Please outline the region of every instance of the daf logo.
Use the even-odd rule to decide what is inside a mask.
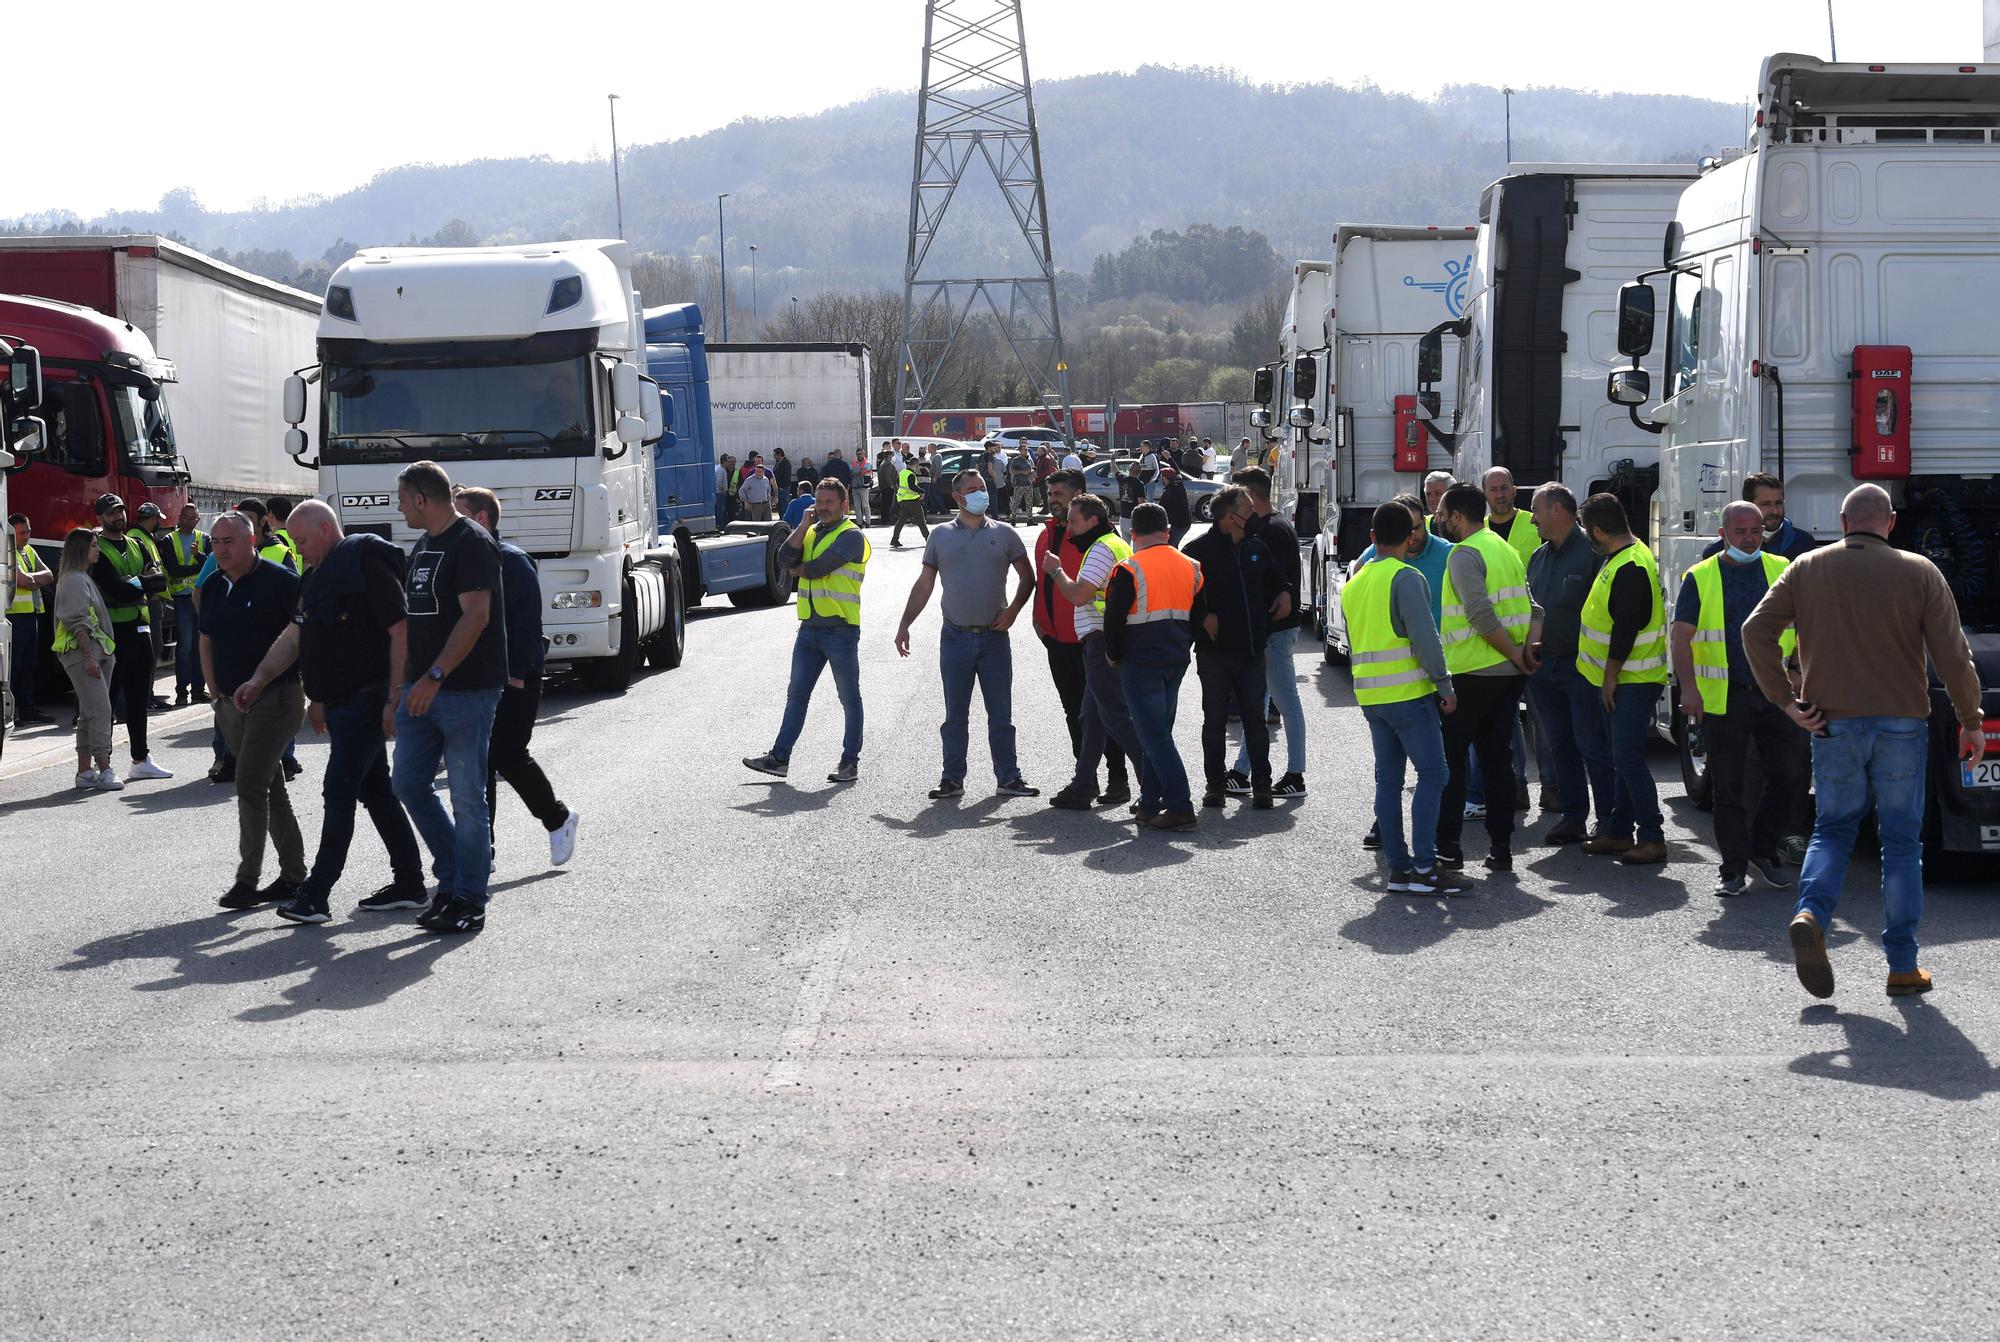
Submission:
[[[566,501],[573,499],[574,488],[563,488],[539,488],[535,490],[534,501],[541,502]]]
[[[1981,844],[1983,848],[2000,848],[2000,826],[1982,825],[1980,829]]]
[[[393,501],[392,495],[385,493],[377,494],[359,494],[341,495],[339,504],[344,508],[360,508],[389,507]]]

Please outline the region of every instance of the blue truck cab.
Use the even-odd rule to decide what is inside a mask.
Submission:
[[[644,314],[647,372],[659,384],[672,433],[655,449],[656,495],[660,534],[675,536],[683,559],[685,596],[690,607],[709,595],[725,595],[736,606],[778,605],[790,599],[796,581],[777,561],[787,531],[780,522],[718,525],[715,472],[717,462],[702,311],[697,303],[680,303],[647,309]]]

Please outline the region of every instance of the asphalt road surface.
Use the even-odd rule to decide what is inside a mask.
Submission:
[[[877,536],[862,645],[868,740],[859,784],[831,786],[840,716],[826,681],[785,785],[738,766],[769,747],[781,713],[793,613],[711,607],[692,622],[687,663],[611,698],[552,691],[535,747],[582,824],[575,861],[552,870],[540,829],[503,789],[496,889],[484,934],[447,940],[351,908],[388,870],[365,823],[327,926],[217,911],[236,851],[230,791],[206,783],[206,711],[173,713],[156,730],[173,781],[80,796],[45,731],[11,741],[0,775],[0,1337],[714,1337],[1977,1337],[2000,1330],[1996,1120],[1996,885],[1932,890],[1922,937],[1938,990],[1922,1001],[1886,999],[1873,865],[1858,864],[1831,943],[1841,986],[1831,1005],[1807,999],[1791,973],[1782,894],[1715,900],[1708,819],[1683,803],[1660,756],[1674,864],[1642,872],[1520,839],[1520,870],[1464,899],[1391,896],[1358,841],[1370,822],[1370,750],[1344,675],[1302,652],[1312,796],[1264,814],[1236,804],[1178,836],[993,795],[977,709],[968,796],[930,804],[939,765],[935,604],[902,662],[890,639],[919,558]],[[1015,708],[1028,779],[1052,791],[1066,771],[1067,740],[1038,645],[1017,632]],[[316,834],[321,746],[307,737],[301,819]],[[1191,676],[1180,743],[1198,760]]]

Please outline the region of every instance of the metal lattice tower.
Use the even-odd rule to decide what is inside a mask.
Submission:
[[[1070,409],[1043,178],[1020,0],[927,0],[896,398],[898,434],[929,406],[940,375],[975,313],[989,314],[1026,375],[1030,391],[1054,424],[1070,435]],[[1033,273],[967,278],[939,275],[945,266],[925,264],[967,170],[976,160],[987,164],[1027,245],[1028,265],[1005,267]]]

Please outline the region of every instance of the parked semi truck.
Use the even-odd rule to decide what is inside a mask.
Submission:
[[[658,386],[641,370],[645,343],[626,242],[578,241],[468,249],[364,249],[330,278],[312,369],[284,380],[285,451],[318,474],[317,491],[335,508],[348,532],[372,532],[408,547],[416,537],[397,511],[397,474],[412,461],[435,460],[458,482],[491,488],[502,501],[501,533],[538,559],[550,664],[575,666],[595,688],[622,690],[646,656],[662,667],[678,666],[686,648],[681,572],[673,537],[659,532],[652,447],[667,434]],[[309,376],[322,390],[318,417],[309,421]],[[308,459],[307,421],[317,424],[318,459]]]
[[[38,349],[0,329],[0,371],[6,374],[0,385],[0,521],[11,515],[9,480],[33,461],[43,448],[46,426],[34,413],[40,406],[43,382]],[[4,755],[5,740],[15,721],[11,622],[17,618],[39,622],[46,617],[34,615],[16,616],[8,613],[13,602],[16,571],[11,534],[0,540],[0,756]]]
[[[1334,234],[1334,259],[1326,264],[1317,325],[1298,343],[1317,342],[1312,400],[1297,399],[1288,418],[1310,420],[1279,445],[1279,487],[1297,489],[1307,600],[1328,661],[1344,661],[1349,649],[1338,598],[1348,567],[1367,544],[1372,509],[1398,492],[1418,489],[1432,449],[1427,432],[1415,417],[1417,346],[1424,334],[1463,311],[1474,231],[1470,226],[1340,225]],[[1300,399],[1296,368],[1278,384]],[[1287,332],[1303,325],[1296,316],[1287,318]],[[1304,287],[1295,281],[1295,310]]]
[[[14,480],[14,507],[28,515],[38,547],[54,546],[71,525],[93,525],[95,497],[114,492],[129,503],[156,502],[171,520],[190,497],[208,510],[246,494],[263,496],[297,488],[298,478],[270,445],[281,430],[281,384],[285,374],[311,360],[320,299],[218,262],[155,234],[113,236],[0,238],[0,330],[14,331],[41,348],[47,379],[47,450]]]
[[[1834,63],[1783,53],[1763,62],[1752,142],[1743,156],[1712,165],[1685,189],[1653,263],[1628,278],[1617,309],[1616,346],[1632,365],[1606,375],[1606,398],[1630,423],[1659,431],[1661,475],[1651,534],[1668,600],[1719,528],[1721,508],[1741,496],[1746,474],[1766,471],[1786,482],[1789,517],[1822,540],[1839,537],[1839,503],[1858,480],[1882,484],[1899,506],[1893,543],[1932,558],[1951,584],[1982,680],[1987,742],[2000,742],[2000,342],[1991,318],[2000,308],[2000,132],[1989,109],[2000,103],[2000,66]],[[1925,847],[1927,862],[2000,852],[2000,766],[1958,762],[1959,729],[1941,688],[1933,684]],[[1706,792],[1697,738],[1677,716],[1671,724],[1692,794]],[[1665,290],[1664,377],[1657,387],[1645,362],[1655,348],[1656,285]]]

